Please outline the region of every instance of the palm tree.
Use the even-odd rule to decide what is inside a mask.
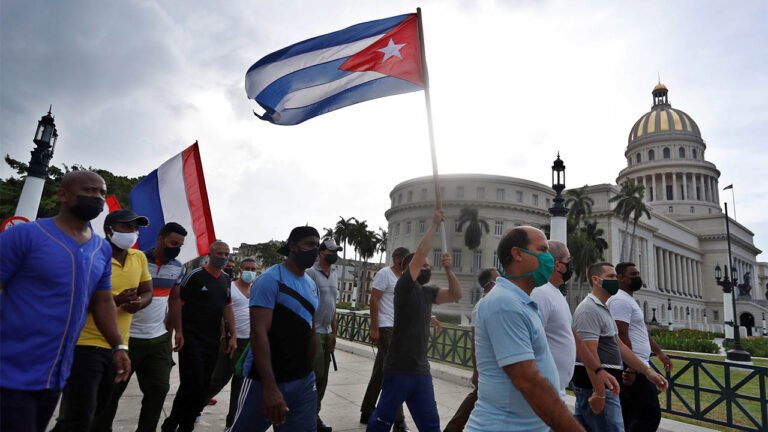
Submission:
[[[586,185],[579,189],[571,189],[566,192],[567,199],[566,199],[565,204],[570,210],[568,215],[568,219],[572,220],[577,229],[580,225],[581,221],[591,216],[592,208],[594,204],[594,200],[588,196],[587,185]]]
[[[342,291],[346,286],[345,284],[346,280],[346,253],[349,246],[349,241],[352,234],[352,227],[358,221],[354,216],[347,219],[341,216],[340,216],[334,228],[334,237],[337,243],[344,245],[343,251],[342,272],[341,281]]]
[[[585,221],[585,226],[573,232],[568,239],[568,247],[571,252],[574,271],[578,285],[578,299],[575,301],[580,301],[583,295],[582,285],[586,278],[589,266],[602,259],[604,252],[608,247],[607,241],[603,238],[604,230],[598,227],[598,221]]]
[[[333,229],[331,228],[323,227],[324,233],[322,237],[323,242],[325,240],[332,239],[336,240]]]
[[[620,261],[624,261],[625,255],[626,236],[628,232],[629,221],[632,220],[633,224],[633,230],[631,236],[629,259],[633,260],[637,224],[643,215],[650,219],[650,213],[643,201],[645,189],[644,185],[638,184],[632,179],[628,179],[622,185],[620,192],[609,200],[609,202],[615,202],[614,214],[622,219],[625,223],[625,231],[622,242]]]
[[[477,209],[466,207],[461,209],[461,212],[458,220],[459,224],[458,228],[461,231],[466,223],[467,224],[467,228],[465,232],[465,244],[468,249],[475,250],[480,246],[482,238],[483,232],[489,233],[489,224],[484,220],[479,218],[479,215]]]
[[[376,238],[376,246],[377,244],[376,250],[380,255],[379,263],[379,267],[381,267],[382,260],[385,255],[387,251],[388,233],[387,231],[380,227],[379,228],[379,233],[375,234]]]

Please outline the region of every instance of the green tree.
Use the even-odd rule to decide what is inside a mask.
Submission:
[[[340,216],[334,227],[334,237],[338,244],[343,245],[343,251],[342,272],[341,281],[342,287],[345,287],[346,275],[346,253],[349,246],[349,241],[353,233],[352,228],[357,221],[355,217],[346,218]]]
[[[478,210],[474,208],[465,207],[461,209],[459,219],[459,226],[458,227],[460,231],[466,226],[464,241],[466,247],[471,250],[476,250],[481,244],[483,232],[489,233],[489,224],[484,220],[479,218]]]
[[[385,255],[387,251],[388,233],[387,231],[380,227],[379,228],[379,233],[374,234],[376,237],[377,251],[380,255],[379,262],[379,266],[381,266],[382,260]]]
[[[603,238],[604,230],[598,227],[597,221],[586,221],[585,226],[572,232],[568,239],[568,247],[571,253],[578,291],[578,298],[571,303],[580,301],[583,296],[583,284],[586,280],[588,267],[604,258],[604,253],[608,246],[607,241]]]
[[[628,179],[622,184],[620,192],[608,201],[616,204],[614,210],[614,214],[625,222],[625,231],[622,237],[622,243],[620,257],[620,261],[625,261],[625,249],[629,223],[631,219],[633,225],[629,253],[629,259],[632,260],[634,255],[634,246],[636,235],[637,224],[644,214],[649,220],[651,217],[650,213],[643,201],[644,197],[645,189],[644,185],[636,183],[634,179]]]
[[[274,240],[269,240],[271,241],[255,244],[253,247],[255,257],[262,262],[260,263],[264,269],[276,264],[282,263],[285,259],[283,255],[277,252],[278,249],[285,245],[286,241]]]
[[[565,204],[570,210],[568,215],[568,219],[573,221],[574,225],[577,229],[580,225],[581,221],[591,216],[592,208],[594,204],[594,200],[588,196],[587,185],[586,185],[578,189],[571,189],[566,192],[566,199]]]

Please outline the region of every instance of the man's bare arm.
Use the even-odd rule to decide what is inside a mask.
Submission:
[[[422,238],[415,251],[412,259],[408,266],[408,272],[410,273],[412,280],[416,280],[423,266],[427,261],[428,254],[432,246],[432,240],[436,229],[443,220],[443,211],[440,209],[435,209],[433,216],[432,224]]]
[[[503,367],[506,373],[514,385],[520,392],[537,415],[554,431],[585,431],[569,411],[550,382],[544,378],[536,367],[534,360],[528,360]]]
[[[619,320],[615,320],[616,325],[618,330],[620,340],[632,350],[632,344],[629,335],[629,323]]]
[[[380,301],[383,296],[383,291],[375,288],[371,289],[370,309],[369,314],[371,322],[370,335],[371,340],[374,344],[378,344],[380,336],[379,331],[379,305]]]
[[[271,362],[271,350],[268,335],[272,320],[273,310],[260,307],[250,307],[251,347],[253,358],[253,366],[257,372],[263,388],[263,408],[265,417],[270,423],[281,424],[285,422],[285,416],[288,408],[282,394],[277,386]]]
[[[459,301],[462,296],[461,286],[453,270],[453,260],[450,254],[444,253],[442,256],[442,265],[445,271],[448,282],[448,289],[439,289],[435,299],[435,304],[442,304],[452,302],[454,303]]]

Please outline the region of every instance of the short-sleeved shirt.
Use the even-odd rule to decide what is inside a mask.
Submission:
[[[603,368],[620,380],[623,367],[616,324],[607,307],[594,294],[589,294],[577,307],[573,316],[573,328],[583,341],[598,341],[598,357]],[[583,388],[593,388],[583,363],[577,362],[574,372],[573,381],[574,385]]]
[[[231,293],[233,313],[235,321],[236,335],[238,339],[246,339],[250,337],[250,299],[239,289],[234,281],[232,281],[230,289]]]
[[[330,274],[325,274],[318,262],[314,266],[306,270],[306,274],[315,282],[317,289],[319,302],[314,317],[315,332],[322,334],[329,334],[332,330],[332,321],[335,313],[338,282],[336,271],[331,266]]]
[[[124,264],[113,258],[111,262],[112,272],[111,280],[112,284],[112,295],[115,296],[127,289],[137,288],[140,283],[146,282],[152,279],[148,272],[146,256],[140,251],[128,248]],[[112,348],[96,326],[92,313],[88,313],[87,319],[76,345],[87,346],[92,346],[104,348]],[[118,326],[123,339],[127,344],[132,318],[132,314],[117,306],[117,316]]]
[[[372,288],[383,292],[378,304],[378,327],[393,327],[394,323],[394,308],[395,288],[398,278],[390,267],[384,267],[376,273],[372,282]]]
[[[412,279],[410,271],[405,270],[396,285],[394,304],[395,308],[393,332],[388,352],[384,362],[384,372],[429,375],[430,367],[427,357],[427,349],[430,331],[431,309],[439,290],[437,287],[427,285],[423,286]]]
[[[576,357],[576,346],[572,328],[572,315],[568,303],[558,288],[549,283],[535,288],[532,292],[530,297],[536,302],[541,315],[549,347],[558,370],[560,384],[558,389],[562,397],[565,398],[565,389],[569,384],[573,374]]]
[[[183,303],[182,310],[182,326],[185,338],[192,338],[209,346],[217,346],[221,336],[221,323],[225,307],[231,303],[230,279],[225,273],[220,272],[216,275],[211,274],[205,267],[200,267],[188,273],[183,279],[180,285],[180,296]]]
[[[633,297],[623,290],[619,290],[617,294],[613,296],[607,301],[607,305],[615,321],[620,321],[628,324],[628,334],[632,347],[632,351],[642,360],[647,363],[650,359],[651,349],[649,337],[642,310]]]
[[[91,297],[96,290],[111,291],[111,247],[107,241],[94,233],[88,242],[80,244],[57,227],[52,217],[17,226],[0,233],[0,282],[3,286],[0,299],[0,387],[23,390],[61,389],[69,376],[75,346],[85,321]]]
[[[495,287],[479,304],[477,322],[475,326],[475,344],[478,375],[478,399],[472,412],[468,426],[468,431],[549,431],[548,427],[535,413],[519,390],[515,387],[503,367],[533,359],[540,374],[551,384],[553,391],[557,391],[559,383],[558,372],[550,351],[537,305],[521,288],[504,278],[498,278]]]
[[[257,279],[251,289],[250,306],[264,308],[273,310],[272,322],[268,335],[271,353],[271,363],[276,382],[287,382],[306,377],[313,370],[312,365],[311,344],[314,337],[313,319],[318,303],[318,294],[314,281],[306,274],[298,276],[289,271],[282,263],[271,267]],[[252,379],[260,380],[257,369],[253,366],[252,350],[249,350],[243,369]]]
[[[154,255],[154,249],[144,251],[147,261],[149,273],[152,277],[153,289],[153,298],[151,303],[146,307],[135,313],[132,319],[130,332],[131,338],[144,339],[152,339],[167,334],[166,325],[169,295],[173,287],[180,284],[184,270],[180,261],[173,259],[164,264],[159,262]]]

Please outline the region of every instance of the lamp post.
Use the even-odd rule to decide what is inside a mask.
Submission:
[[[689,329],[693,327],[692,326],[690,314],[690,308],[688,305],[686,308],[686,319],[688,326]]]
[[[668,318],[668,329],[671,333],[673,330],[672,313],[671,298],[668,298],[667,312]]]
[[[707,313],[706,308],[703,312],[703,316],[704,326],[705,331],[709,331],[707,316]]]
[[[31,221],[36,220],[50,161],[53,155],[55,148],[58,134],[51,111],[52,106],[46,114],[40,119],[33,140],[35,147],[32,151],[28,171],[14,216],[22,216]]]
[[[653,313],[652,319],[650,323],[652,325],[658,326],[659,324],[656,317],[656,307],[652,308],[652,315]]]
[[[765,312],[762,312],[762,322],[763,332],[762,330],[763,336],[768,336],[768,330],[766,327],[766,323]]]
[[[556,194],[553,200],[553,207],[549,208],[549,212],[551,216],[550,229],[550,240],[557,240],[567,244],[567,221],[566,217],[569,210],[564,204],[564,199],[561,192],[565,189],[565,166],[558,152],[557,157],[552,166],[552,188]]]
[[[718,285],[723,286],[724,300],[724,310],[728,312],[728,296],[730,296],[731,308],[731,318],[730,322],[724,322],[725,325],[732,325],[734,347],[727,352],[727,359],[732,361],[749,362],[751,359],[750,353],[743,349],[740,342],[740,334],[737,321],[736,304],[734,289],[737,282],[737,273],[732,264],[732,258],[729,220],[727,203],[724,203],[725,211],[726,237],[728,250],[728,261],[731,268],[730,280],[727,266],[725,266],[725,275],[723,276],[719,264],[715,267],[715,277]]]

